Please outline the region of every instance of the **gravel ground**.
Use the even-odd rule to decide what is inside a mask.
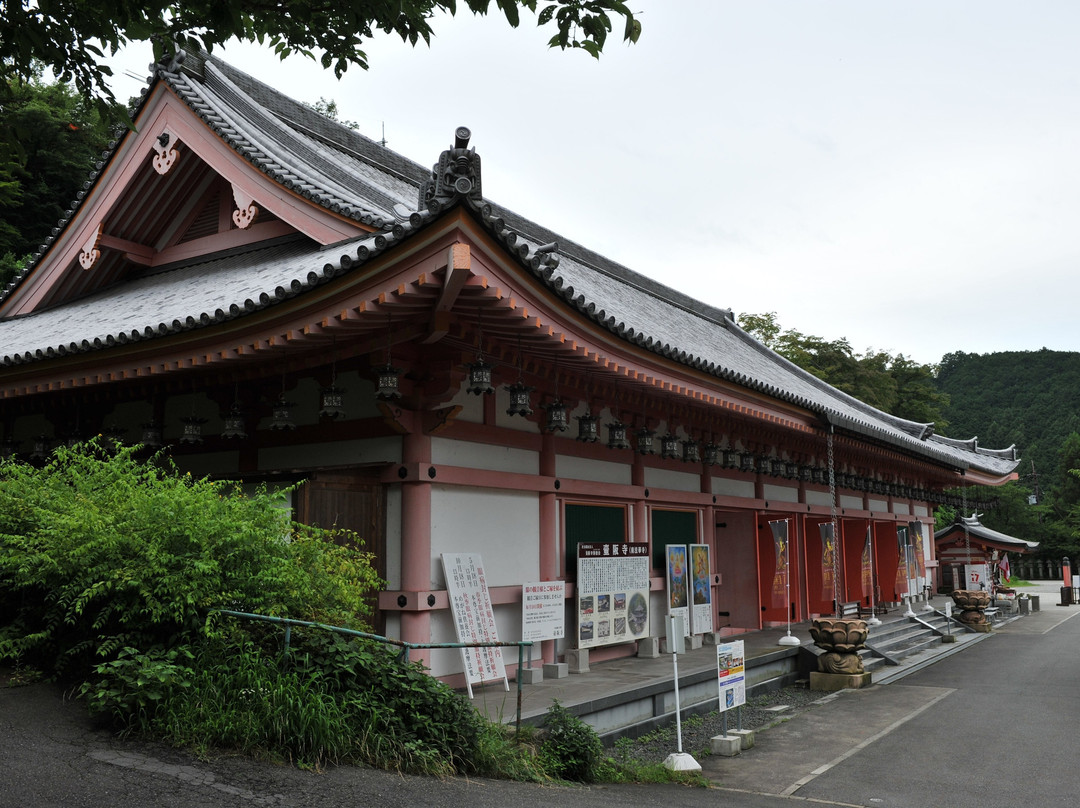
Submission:
[[[742,708],[742,728],[760,731],[789,719],[804,709],[813,708],[827,693],[812,691],[804,685],[794,685],[760,696],[749,697]],[[614,751],[616,759],[648,763],[661,763],[677,748],[676,729],[673,725],[655,731],[638,739],[617,741]],[[686,717],[682,723],[683,749],[697,758],[709,754],[710,738],[722,734],[722,715],[714,712],[706,715]],[[727,712],[727,727],[730,732],[738,726],[735,709]],[[784,706],[788,708],[784,710],[768,709]]]

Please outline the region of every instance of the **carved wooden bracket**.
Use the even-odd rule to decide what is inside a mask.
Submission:
[[[247,229],[255,220],[259,212],[259,208],[253,204],[253,200],[251,196],[234,184],[232,187],[234,199],[237,208],[232,214],[232,220],[239,229]]]
[[[175,147],[176,139],[172,132],[164,131],[153,143],[156,154],[153,160],[153,165],[156,172],[161,175],[167,174],[173,167],[178,157],[178,151]]]
[[[99,223],[91,236],[84,244],[81,249],[79,256],[79,262],[84,270],[89,270],[96,262],[100,255],[100,250],[97,249],[102,235],[103,227],[102,223]]]

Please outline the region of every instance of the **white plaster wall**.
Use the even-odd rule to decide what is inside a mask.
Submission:
[[[560,455],[556,459],[556,476],[567,479],[576,479],[624,485],[631,485],[631,466],[627,463],[620,463]]]
[[[794,503],[798,503],[798,488],[794,487],[777,485],[765,484],[763,488],[764,499],[774,501]]]
[[[916,516],[925,517],[929,517],[930,514],[928,509],[923,505],[917,505],[912,508],[912,515]]]
[[[446,589],[441,562],[441,553],[480,553],[489,587],[520,584],[539,579],[539,497],[537,493],[442,486],[433,486],[431,496],[432,529],[431,546],[431,577],[433,589]]]
[[[910,515],[911,511],[910,507],[908,503],[900,502],[893,502],[893,511],[895,514]]]
[[[263,470],[309,466],[326,466],[381,462],[400,463],[402,455],[401,437],[392,436],[383,438],[332,442],[295,446],[272,447],[259,450],[258,469]]]
[[[868,504],[868,510],[875,512],[888,512],[888,504],[887,500],[873,499],[872,498],[867,500]]]
[[[720,496],[725,496],[740,497],[750,499],[754,499],[755,488],[753,480],[736,479],[723,477],[712,477],[712,494]]]
[[[863,510],[863,499],[860,497],[848,495],[839,495],[839,504],[841,508],[848,508],[858,510]]]
[[[817,491],[808,489],[806,492],[806,503],[810,505],[827,507],[831,507],[832,503],[832,499],[828,491]]]
[[[432,462],[437,465],[450,465],[483,470],[521,473],[535,475],[539,473],[539,452],[501,446],[438,438],[434,437],[431,442]]]
[[[684,472],[667,469],[645,467],[644,472],[645,487],[693,492],[699,492],[701,488],[701,473]]]

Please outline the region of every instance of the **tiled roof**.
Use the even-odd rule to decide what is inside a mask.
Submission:
[[[28,363],[200,327],[239,317],[299,294],[402,241],[437,215],[428,210],[417,211],[420,186],[432,173],[351,130],[337,124],[216,59],[203,55],[157,73],[246,160],[316,203],[383,230],[368,237],[324,248],[303,240],[288,240],[242,249],[137,279],[53,309],[9,320],[0,325],[0,366]],[[459,201],[530,271],[587,317],[630,343],[717,377],[815,412],[835,427],[954,468],[974,468],[1003,477],[1019,463],[1014,449],[987,451],[972,441],[957,441],[934,435],[932,425],[912,422],[886,414],[831,387],[759,343],[737,326],[729,310],[713,308],[577,245],[499,205],[462,195]],[[215,283],[199,282],[212,270]]]
[[[1020,551],[1035,549],[1039,546],[1039,542],[1028,541],[995,531],[981,524],[976,517],[961,517],[960,521],[935,532],[935,540],[939,540],[955,533],[961,534],[965,531],[975,538],[1017,548]]]

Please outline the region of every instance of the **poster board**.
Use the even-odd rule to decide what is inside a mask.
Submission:
[[[746,700],[745,661],[744,641],[740,640],[717,645],[717,668],[719,695],[719,712],[743,705]]]
[[[649,593],[649,575],[650,561],[648,543],[586,543],[578,543],[577,574],[577,647],[581,649],[635,641],[650,635]]]
[[[692,589],[691,604],[691,632],[695,634],[711,633],[714,629],[713,621],[710,547],[705,544],[689,544]]]
[[[668,615],[681,617],[685,637],[690,635],[690,588],[689,557],[687,545],[668,544],[666,548],[666,586],[668,602]]]
[[[565,636],[565,583],[560,581],[525,583],[522,589],[522,640],[536,642],[545,640],[560,639]]]
[[[442,553],[442,562],[458,642],[497,642],[498,638],[493,608],[480,555],[472,553]],[[497,647],[461,648],[468,692],[472,698],[472,684],[488,682],[502,679],[505,689],[509,690],[501,649]]]

